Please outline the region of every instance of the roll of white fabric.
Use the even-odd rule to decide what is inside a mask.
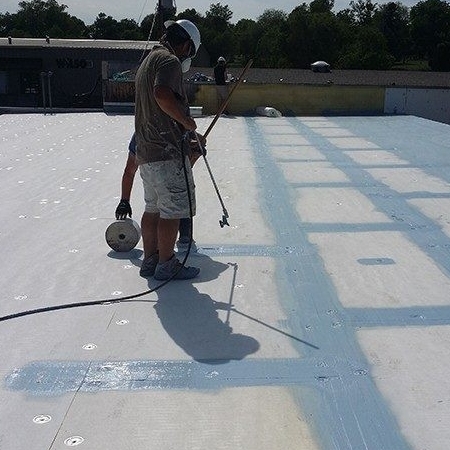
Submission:
[[[281,112],[274,108],[265,106],[266,107],[261,106],[256,108],[256,111],[258,115],[269,117],[280,117],[282,116]]]

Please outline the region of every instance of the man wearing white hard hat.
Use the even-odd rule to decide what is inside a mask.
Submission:
[[[141,224],[144,252],[144,259],[140,272],[141,276],[164,280],[171,278],[188,279],[196,277],[200,270],[195,267],[183,267],[173,253],[180,219],[195,215],[195,189],[191,167],[189,162],[190,142],[197,126],[194,120],[189,114],[189,108],[183,84],[182,74],[190,69],[191,60],[196,54],[200,45],[200,34],[196,26],[189,20],[165,21],[165,33],[158,44],[153,47],[138,69],[135,79],[136,96],[135,103],[135,127],[137,150],[136,158],[143,182],[146,205]],[[186,182],[186,174],[189,181],[189,187]]]
[[[217,61],[217,63],[214,67],[214,75],[216,87],[218,105],[218,109],[219,109],[228,96],[227,75],[227,64],[226,59],[222,56],[220,56]],[[228,111],[223,111],[226,113]]]

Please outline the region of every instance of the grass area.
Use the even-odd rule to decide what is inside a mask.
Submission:
[[[409,60],[404,63],[398,62],[394,63],[394,64],[391,68],[391,70],[395,70],[416,71],[430,71],[430,67],[428,66],[428,62],[425,60]]]

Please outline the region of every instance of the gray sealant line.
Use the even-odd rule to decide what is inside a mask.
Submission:
[[[357,342],[354,328],[347,322],[345,309],[340,303],[337,293],[324,268],[323,263],[301,226],[301,220],[294,208],[293,191],[271,154],[271,147],[266,138],[267,128],[259,125],[264,119],[247,118],[249,141],[256,161],[261,168],[256,169],[261,185],[260,197],[265,216],[275,235],[278,247],[294,246],[292,252],[277,260],[278,266],[278,286],[281,302],[291,320],[292,333],[318,346],[319,351],[295,342],[300,355],[308,355],[311,366],[306,369],[314,373],[323,373],[323,377],[316,377],[316,389],[303,389],[300,384],[293,390],[302,409],[320,438],[322,450],[343,449],[411,450],[401,433],[396,420],[370,376],[369,365]],[[288,121],[289,125],[294,125],[299,135],[308,138],[319,150],[326,140],[319,141],[314,133],[296,118]],[[328,376],[329,361],[340,361],[339,367],[348,367],[338,372],[338,377]]]

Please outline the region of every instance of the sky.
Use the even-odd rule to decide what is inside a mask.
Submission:
[[[68,5],[66,12],[84,21],[86,25],[92,24],[100,11],[118,20],[126,18],[140,22],[145,16],[154,12],[157,0],[57,0],[59,4]],[[211,4],[219,3],[223,6],[227,5],[233,13],[231,22],[235,23],[241,19],[246,18],[256,20],[266,9],[276,9],[289,13],[296,7],[304,2],[309,4],[310,0],[221,0],[176,0],[178,14],[186,9],[194,9],[203,15],[209,9]],[[15,13],[18,9],[19,0],[1,0],[0,13]],[[349,7],[350,0],[335,0],[334,10],[338,11]],[[409,7],[417,4],[418,0],[399,0],[402,4]],[[375,3],[382,4],[389,0],[371,0]]]

